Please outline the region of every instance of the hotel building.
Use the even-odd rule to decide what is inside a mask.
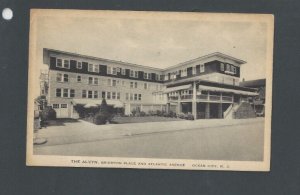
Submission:
[[[253,111],[248,103],[249,97],[258,96],[256,89],[239,86],[240,78],[240,71],[241,65],[245,64],[245,61],[220,53],[214,53],[194,59],[163,69],[106,59],[94,57],[50,49],[43,49],[43,62],[49,66],[48,79],[48,90],[47,95],[48,103],[56,110],[58,118],[78,118],[79,115],[74,108],[77,105],[100,105],[104,97],[108,104],[115,107],[124,108],[125,114],[129,115],[133,109],[139,108],[142,111],[146,112],[158,110],[171,111],[178,113],[190,113],[194,115],[194,118],[242,118],[253,117]]]

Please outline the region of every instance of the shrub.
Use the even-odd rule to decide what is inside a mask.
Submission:
[[[178,116],[178,118],[185,119],[185,114],[183,113],[179,113]]]
[[[45,121],[48,120],[52,120],[56,119],[56,111],[51,107],[45,107],[44,110],[41,111],[41,120]]]
[[[142,117],[146,116],[146,114],[143,110],[142,112],[141,110],[140,115]]]
[[[96,113],[93,117],[93,122],[98,125],[102,124],[106,124],[106,123],[111,121],[114,116],[112,112],[112,110],[107,104],[105,99],[103,99],[101,104],[100,107],[99,112]]]
[[[99,113],[95,115],[94,118],[94,123],[98,125],[105,124],[107,123],[105,122],[107,122],[109,118],[108,115],[107,115],[103,113]]]
[[[156,113],[157,116],[162,116],[162,112],[159,110],[157,110]]]
[[[187,114],[186,117],[187,120],[194,120],[194,116],[191,114]]]
[[[175,112],[171,111],[169,113],[169,117],[176,118],[177,116]]]
[[[137,110],[135,109],[134,108],[131,112],[133,116],[136,116]]]

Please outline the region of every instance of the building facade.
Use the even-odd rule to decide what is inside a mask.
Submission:
[[[247,102],[248,98],[258,95],[255,89],[240,86],[240,67],[246,62],[221,53],[215,53],[204,56],[163,69],[156,68],[129,63],[88,56],[50,49],[44,49],[43,54],[44,63],[49,66],[48,79],[48,90],[47,95],[48,103],[56,110],[58,118],[79,118],[78,114],[74,108],[77,105],[100,105],[103,98],[105,98],[108,104],[117,107],[121,107],[125,110],[125,114],[129,115],[133,110],[138,108],[142,111],[146,112],[158,110],[162,110],[168,112],[172,111],[178,113],[190,113],[194,115],[194,118],[229,118],[233,116],[243,102]]]

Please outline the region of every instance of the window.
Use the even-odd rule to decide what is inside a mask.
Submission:
[[[107,81],[107,85],[110,86],[111,86],[111,79],[108,79]]]
[[[77,62],[77,66],[76,64],[77,69],[82,69],[82,63],[81,62]]]
[[[107,69],[107,74],[111,74],[111,67],[108,66]]]
[[[112,92],[112,99],[116,99],[116,92]]]
[[[148,79],[148,74],[146,73],[144,73],[144,79]]]
[[[167,73],[165,76],[164,74],[164,79],[165,81],[169,80],[168,75]]]
[[[62,59],[57,59],[56,67],[62,67]]]
[[[130,94],[130,99],[132,102],[133,98],[133,94]]]
[[[233,73],[236,74],[236,67],[233,66]]]
[[[78,75],[77,78],[77,82],[81,82],[81,76]]]
[[[134,100],[137,100],[138,98],[138,94],[134,94]]]
[[[57,73],[57,77],[56,78],[57,82],[62,82],[63,79],[61,78],[63,78],[61,73]]]
[[[122,68],[121,70],[121,74],[124,75],[126,74],[126,69]]]
[[[120,68],[118,66],[117,68],[117,72],[120,72]]]
[[[129,95],[130,94],[126,93],[126,100],[129,100]]]
[[[138,84],[139,83],[135,82],[135,88],[137,88]]]
[[[159,75],[157,73],[155,76],[155,80],[159,81],[157,80],[159,80]]]
[[[134,77],[134,71],[132,70],[130,70],[130,77]]]
[[[88,72],[93,72],[93,64],[88,64]]]
[[[194,67],[196,66],[192,67],[192,74],[195,75],[196,73],[196,67]]]
[[[71,99],[73,97],[75,97],[75,90],[74,89],[70,89],[70,95]]]
[[[94,72],[99,73],[99,65],[94,65]]]
[[[68,74],[64,74],[63,76],[63,80],[64,82],[68,82]]]
[[[54,109],[58,109],[59,108],[59,104],[53,104],[52,108]]]
[[[70,67],[69,60],[64,60],[64,68],[65,68],[69,69]]]
[[[117,92],[117,99],[120,100],[120,92]]]
[[[150,73],[148,73],[148,79],[152,79],[152,74]]]
[[[61,104],[61,108],[67,108],[67,104]]]
[[[62,94],[60,93],[62,93],[60,88],[57,88],[56,91],[56,97],[61,97]]]
[[[86,90],[82,90],[82,98],[86,98],[87,97]]]
[[[94,98],[97,99],[98,97],[98,91],[94,91]]]
[[[133,88],[134,84],[134,82],[130,82],[130,88]]]
[[[97,85],[98,85],[99,81],[99,79],[98,78],[94,78],[94,84]]]
[[[221,63],[220,66],[220,70],[223,71],[224,71],[224,63]]]
[[[226,71],[230,71],[230,65],[228,64],[226,64]]]
[[[88,91],[88,98],[92,98],[93,96],[93,91]]]
[[[111,92],[107,92],[107,99],[111,99]]]
[[[117,85],[117,81],[116,80],[112,80],[112,86],[116,87],[115,86]]]
[[[113,67],[112,69],[112,73],[113,75],[117,75],[117,68]]]
[[[105,98],[105,94],[106,94],[104,90],[102,93],[102,98]]]
[[[184,76],[182,77],[187,76],[187,69],[185,68],[186,69],[182,69],[181,72],[181,76]]]
[[[141,100],[141,94],[138,94],[138,100]]]
[[[68,89],[63,89],[63,97],[68,97]]]
[[[204,64],[201,64],[200,67],[200,73],[205,71],[205,67]]]
[[[144,89],[148,89],[148,83],[144,83]]]
[[[88,77],[88,84],[93,84],[93,77]]]
[[[135,78],[138,78],[138,71],[135,71]]]

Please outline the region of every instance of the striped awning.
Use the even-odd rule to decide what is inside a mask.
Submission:
[[[182,90],[191,89],[192,88],[192,84],[187,84],[189,85],[183,85],[174,87],[168,88],[163,92],[165,93],[169,93],[175,91]]]
[[[218,92],[230,92],[236,94],[246,95],[251,96],[256,96],[259,94],[255,92],[253,92],[240,90],[230,89],[217,87],[213,87],[209,86],[199,85],[199,90],[215,91]]]

